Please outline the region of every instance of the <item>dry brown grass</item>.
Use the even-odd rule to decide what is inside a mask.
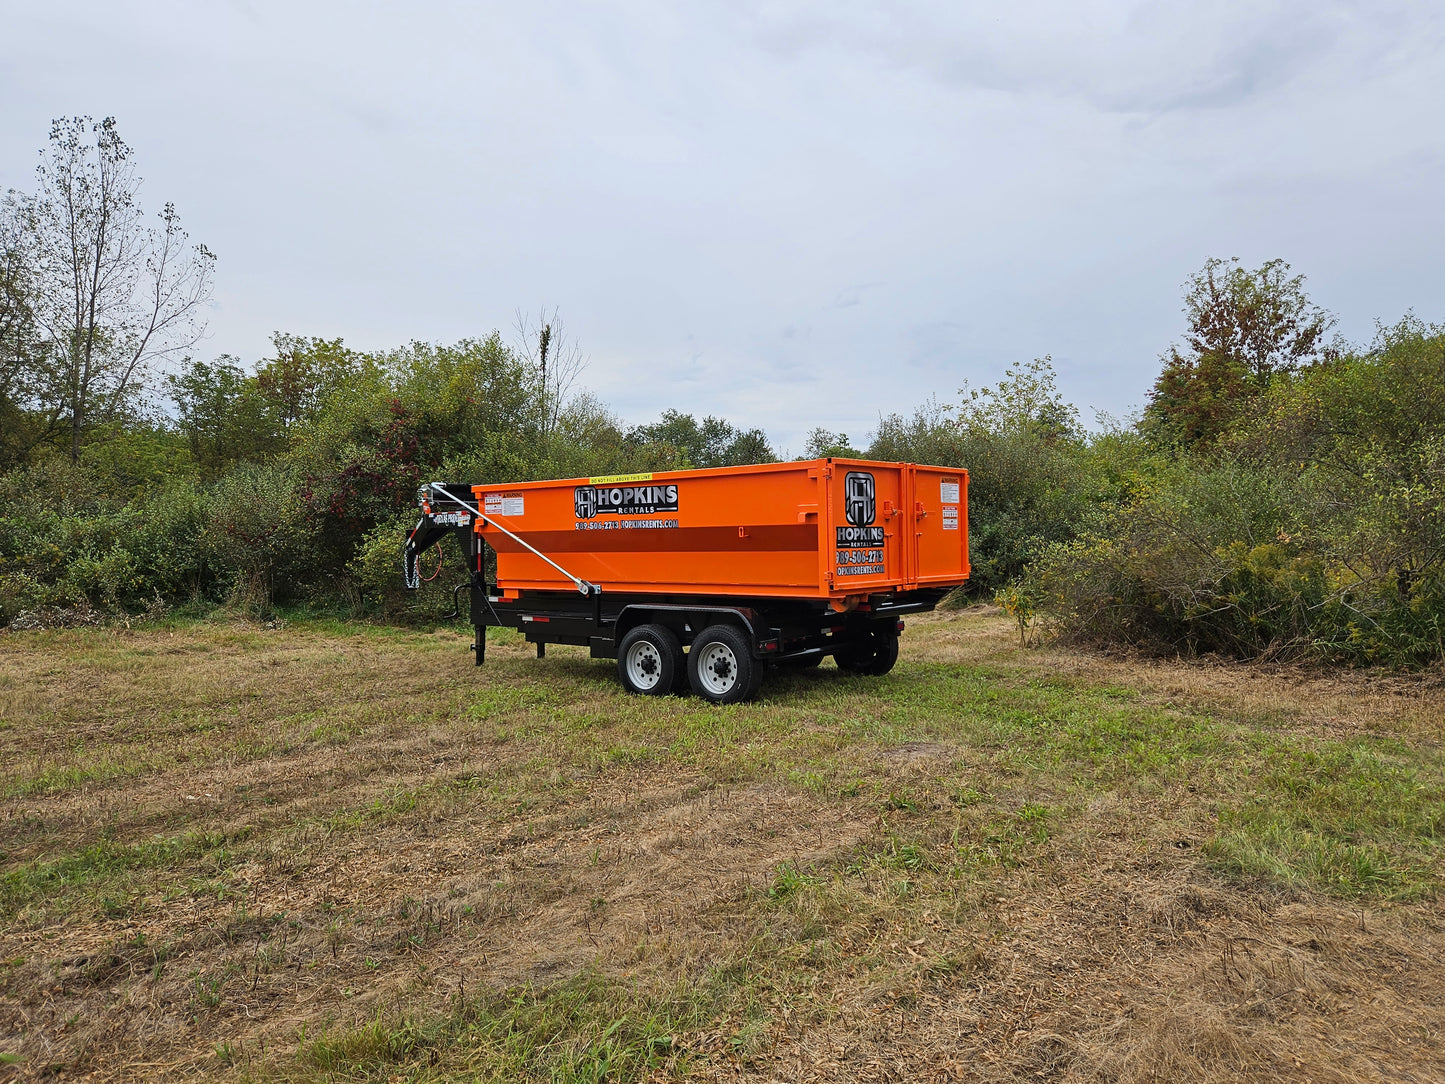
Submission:
[[[1000,631],[1006,615],[992,606],[969,610],[970,620],[945,623],[935,631],[931,617],[929,639],[915,649],[936,660],[954,658],[962,650],[970,659],[1024,671],[1042,672],[1083,681],[1111,683],[1139,690],[1150,704],[1185,708],[1277,728],[1332,737],[1393,733],[1421,743],[1438,744],[1445,738],[1445,671],[1438,668],[1416,673],[1275,663],[1242,663],[1213,657],[1184,661],[1121,651],[1095,652],[1046,643],[1022,651]]]
[[[921,698],[917,722],[890,715],[932,667],[989,675],[1001,690],[1044,680],[1134,687],[1143,706],[1322,739],[1382,733],[1421,749],[1438,747],[1445,695],[1428,680],[1109,659],[1062,650],[1015,651],[1006,618],[974,611],[911,623],[901,670],[877,689],[824,672],[791,679],[767,703],[719,712],[691,702],[624,699],[603,666],[564,651],[537,663],[523,644],[495,643],[477,672],[459,634],[202,625],[127,632],[85,630],[0,637],[0,874],[10,878],[12,907],[0,916],[0,1052],[24,1056],[12,1075],[83,1074],[113,1080],[208,1074],[323,1076],[304,1043],[379,1020],[443,1018],[468,998],[595,975],[638,991],[714,990],[702,1016],[654,1066],[707,1079],[864,1080],[1445,1079],[1445,934],[1434,902],[1392,903],[1218,877],[1202,856],[1218,807],[1185,778],[1140,776],[1082,788],[1070,770],[1034,767]],[[469,1076],[496,1070],[465,1033],[408,1057],[352,1061],[347,1073]]]
[[[886,982],[841,982],[833,994],[838,1009],[822,1025],[774,1029],[764,1065],[719,1065],[701,1075],[714,1080],[1013,1081],[1045,1079],[1110,1082],[1280,1080],[1297,1081],[1440,1080],[1445,1069],[1440,999],[1445,990],[1445,927],[1429,909],[1351,907],[1316,898],[1292,899],[1227,887],[1200,873],[1195,859],[1162,840],[1141,847],[1135,817],[1118,809],[1093,815],[1090,852],[1056,855],[1043,874],[1034,868],[993,884],[995,895],[960,925],[899,923],[887,944],[894,966]],[[963,961],[957,969],[939,967],[939,961]]]

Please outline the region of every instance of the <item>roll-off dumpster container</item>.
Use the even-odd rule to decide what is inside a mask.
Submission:
[[[832,654],[843,669],[885,673],[896,656],[900,614],[926,610],[968,577],[967,472],[961,469],[852,459],[821,460],[494,485],[430,484],[421,491],[423,517],[406,542],[408,584],[416,584],[416,557],[449,530],[458,532],[467,558],[478,664],[484,657],[487,624],[521,627],[542,655],[546,642],[588,645],[596,657],[618,657],[622,683],[636,693],[670,692],[682,685],[684,674],[699,694],[717,701],[752,695],[767,664],[809,666]],[[485,583],[485,545],[496,551],[495,583]],[[696,678],[703,647],[713,667]],[[725,645],[715,625],[736,633]]]

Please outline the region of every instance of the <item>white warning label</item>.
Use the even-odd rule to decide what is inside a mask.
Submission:
[[[956,504],[960,502],[960,483],[958,479],[943,479],[940,484],[942,504]]]
[[[484,501],[484,513],[506,516],[522,516],[525,512],[524,495],[520,493],[497,493],[486,495]]]
[[[942,510],[942,528],[945,530],[959,530],[959,509],[956,507],[951,507],[945,506]]]

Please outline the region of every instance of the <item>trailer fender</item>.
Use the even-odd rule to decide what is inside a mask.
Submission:
[[[619,643],[633,627],[653,621],[672,627],[685,645],[708,624],[728,623],[740,626],[751,646],[751,653],[756,657],[762,656],[759,646],[759,634],[754,613],[748,608],[721,606],[641,603],[627,605],[619,612],[614,632],[614,640]],[[687,626],[691,626],[691,633],[687,633]]]

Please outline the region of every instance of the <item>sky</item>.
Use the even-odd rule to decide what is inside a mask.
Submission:
[[[1181,286],[1210,257],[1289,261],[1350,342],[1368,342],[1378,321],[1445,319],[1445,7],[1438,0],[988,3],[416,3],[86,3],[0,1],[0,188],[30,189],[52,117],[111,114],[134,153],[147,211],[173,201],[192,236],[219,254],[208,334],[197,353],[264,360],[274,331],[339,338],[361,350],[513,332],[517,311],[557,310],[588,361],[580,381],[631,424],[673,408],[763,428],[779,450],[798,454],[817,425],[864,443],[880,417],[999,380],[1009,365],[1048,354],[1085,422],[1141,407],[1167,347],[1182,335]]]

